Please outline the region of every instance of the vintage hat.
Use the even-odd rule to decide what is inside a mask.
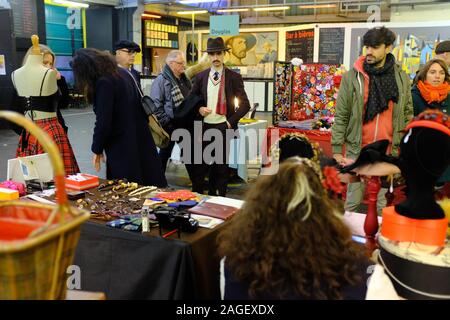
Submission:
[[[231,46],[231,44],[232,40],[239,37],[244,38],[245,38],[246,42],[246,51],[248,51],[252,49],[256,44],[257,41],[255,36],[253,34],[247,33],[243,33],[245,34],[241,34],[234,36],[233,36],[227,39],[226,44],[227,46]]]
[[[218,38],[208,38],[207,43],[207,49],[202,51],[202,52],[206,52],[210,53],[215,52],[227,51],[230,49],[226,47],[224,41],[221,37],[216,37]]]
[[[132,41],[126,40],[120,40],[114,44],[114,49],[113,47],[114,52],[120,49],[125,49],[132,50],[136,52],[141,52],[139,45]]]
[[[390,163],[396,165],[398,160],[394,157],[386,155],[389,144],[389,140],[383,139],[384,140],[379,140],[367,145],[362,148],[358,157],[352,164],[342,167],[340,170],[341,173],[350,173],[355,169],[365,165],[372,164],[380,162],[385,162]]]
[[[418,115],[406,126],[405,130],[409,130],[410,128],[417,127],[425,127],[440,131],[450,136],[450,116],[436,109],[427,109]]]
[[[440,42],[436,47],[435,52],[437,54],[441,54],[446,52],[450,52],[450,40]]]

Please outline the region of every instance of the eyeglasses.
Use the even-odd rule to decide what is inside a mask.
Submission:
[[[119,49],[116,51],[120,51],[128,53],[130,55],[135,54],[138,52],[134,50],[123,49]]]
[[[186,62],[182,61],[184,62],[172,61],[180,65],[185,66],[186,64]]]

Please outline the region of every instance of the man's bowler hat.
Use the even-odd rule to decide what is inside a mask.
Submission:
[[[227,51],[230,49],[226,47],[224,41],[221,37],[216,37],[218,38],[208,38],[207,43],[207,49],[202,51],[205,52],[212,53],[214,52],[218,52]]]

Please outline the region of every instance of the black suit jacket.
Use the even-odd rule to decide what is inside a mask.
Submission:
[[[226,119],[235,130],[239,121],[250,109],[250,104],[245,91],[243,80],[241,75],[225,67],[224,66],[225,78],[225,92],[226,98],[227,112]],[[195,94],[203,98],[206,105],[207,101],[207,94],[209,74],[211,69],[210,68],[198,74],[195,78],[193,88],[190,94]],[[239,107],[235,112],[234,98],[237,97],[239,102]]]

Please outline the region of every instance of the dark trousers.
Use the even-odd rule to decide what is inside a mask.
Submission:
[[[164,173],[165,173],[168,161],[170,159],[172,151],[174,147],[175,143],[174,141],[170,141],[170,144],[165,148],[161,148],[159,151],[159,156],[161,160],[162,166]]]
[[[170,141],[170,144],[165,148],[160,148],[158,153],[161,160],[162,166],[164,173],[166,172],[168,160],[170,159],[173,149],[175,145],[176,141]],[[186,169],[188,173],[190,179],[192,182],[193,170],[193,166],[190,164],[185,164]],[[171,126],[170,128],[165,128],[166,131],[171,137],[174,130]]]
[[[203,133],[209,129],[219,129],[223,138],[221,146],[217,145],[217,147],[222,148],[223,153],[220,161],[210,163],[206,163],[204,157],[204,152],[207,147],[214,142],[214,138],[210,141],[202,141],[202,163],[193,165],[192,188],[193,192],[204,193],[205,187],[205,177],[209,175],[208,194],[213,195],[225,196],[227,191],[228,173],[228,164],[230,140],[226,138],[226,134],[225,134],[227,127],[226,123],[212,124],[203,123]],[[211,154],[215,157],[215,152]]]

